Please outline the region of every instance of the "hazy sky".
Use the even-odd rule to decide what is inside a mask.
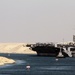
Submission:
[[[59,42],[63,41],[64,38],[64,41],[72,41],[72,37],[74,33],[75,35],[75,0],[0,0],[0,42]]]

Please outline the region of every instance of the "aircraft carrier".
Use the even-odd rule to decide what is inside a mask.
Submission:
[[[62,48],[58,47],[55,47],[55,44],[53,43],[38,43],[34,44],[28,44],[25,46],[30,47],[31,50],[36,51],[38,56],[45,56],[58,57],[67,57],[68,55],[69,54],[65,53],[63,48],[61,47]]]

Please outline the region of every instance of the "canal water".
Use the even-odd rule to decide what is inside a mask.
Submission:
[[[0,56],[3,56],[14,59],[16,62],[15,64],[9,64],[2,66],[0,66],[0,75],[75,75],[75,58],[68,58],[70,57],[64,58],[59,58],[58,60],[54,57],[47,57],[41,56],[43,57],[31,54],[10,54],[10,56],[7,54],[0,54]],[[26,68],[27,65],[30,65],[30,69],[28,71]]]

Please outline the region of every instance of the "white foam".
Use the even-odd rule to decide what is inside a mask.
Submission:
[[[18,64],[16,65],[26,63],[26,61],[22,60],[16,60],[16,64]]]

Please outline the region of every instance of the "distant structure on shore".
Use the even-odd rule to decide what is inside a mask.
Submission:
[[[73,42],[75,42],[75,35],[73,35]]]

